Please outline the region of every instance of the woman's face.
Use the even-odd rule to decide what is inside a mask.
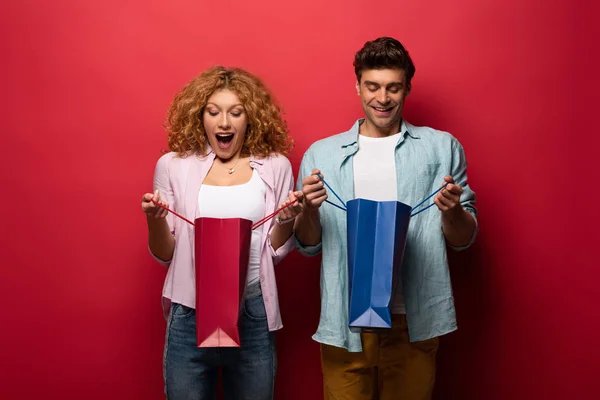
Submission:
[[[215,91],[210,98],[209,98],[202,117],[204,127],[208,141],[213,150],[220,159],[224,160],[228,160],[238,155],[241,151],[245,138],[248,123],[247,114],[237,95],[233,92],[226,89]]]

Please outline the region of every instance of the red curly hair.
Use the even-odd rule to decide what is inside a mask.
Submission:
[[[202,118],[208,100],[215,91],[226,89],[236,93],[244,107],[248,118],[248,126],[241,152],[242,156],[251,156],[265,157],[273,153],[278,153],[286,155],[292,146],[292,141],[288,134],[287,123],[283,120],[281,109],[276,103],[272,95],[264,83],[256,76],[240,68],[226,68],[218,65],[203,72],[191,80],[175,97],[169,109],[165,127],[168,132],[168,142],[170,151],[176,152],[183,157],[191,153],[205,155],[207,148],[207,140]]]

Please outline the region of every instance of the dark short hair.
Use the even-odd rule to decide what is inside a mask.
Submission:
[[[358,81],[361,80],[363,70],[368,69],[400,69],[405,72],[407,87],[411,88],[411,80],[415,73],[415,67],[409,53],[399,41],[390,37],[381,37],[374,40],[366,42],[364,46],[355,54],[355,59],[353,64],[355,68],[355,73]]]

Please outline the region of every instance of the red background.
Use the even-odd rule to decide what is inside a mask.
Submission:
[[[2,270],[0,288],[5,304],[0,316],[2,352],[0,398],[33,399],[59,396],[65,399],[162,399],[161,359],[165,325],[160,308],[160,294],[165,272],[147,253],[145,222],[139,206],[141,194],[150,190],[154,165],[167,141],[161,124],[174,93],[199,71],[214,64],[242,66],[261,76],[281,101],[297,147],[290,157],[296,171],[304,150],[317,139],[348,129],[362,112],[354,89],[353,54],[368,40],[381,35],[394,35],[408,47],[418,67],[405,113],[409,121],[451,131],[466,148],[472,187],[477,191],[481,231],[477,244],[469,251],[452,257],[452,271],[460,329],[441,341],[436,399],[596,399],[600,347],[598,228],[597,117],[599,81],[597,6],[564,0],[446,1],[252,1],[12,0],[0,4],[2,100],[1,170],[2,194]],[[310,339],[318,320],[318,259],[304,259],[294,252],[277,269],[285,328],[279,334],[278,399],[316,399],[322,396],[318,345]]]

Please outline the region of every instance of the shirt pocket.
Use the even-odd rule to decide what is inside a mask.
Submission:
[[[421,201],[443,184],[443,176],[440,176],[440,169],[441,163],[427,163],[417,168],[417,171],[415,176],[416,180],[416,190],[419,198],[416,200]]]

